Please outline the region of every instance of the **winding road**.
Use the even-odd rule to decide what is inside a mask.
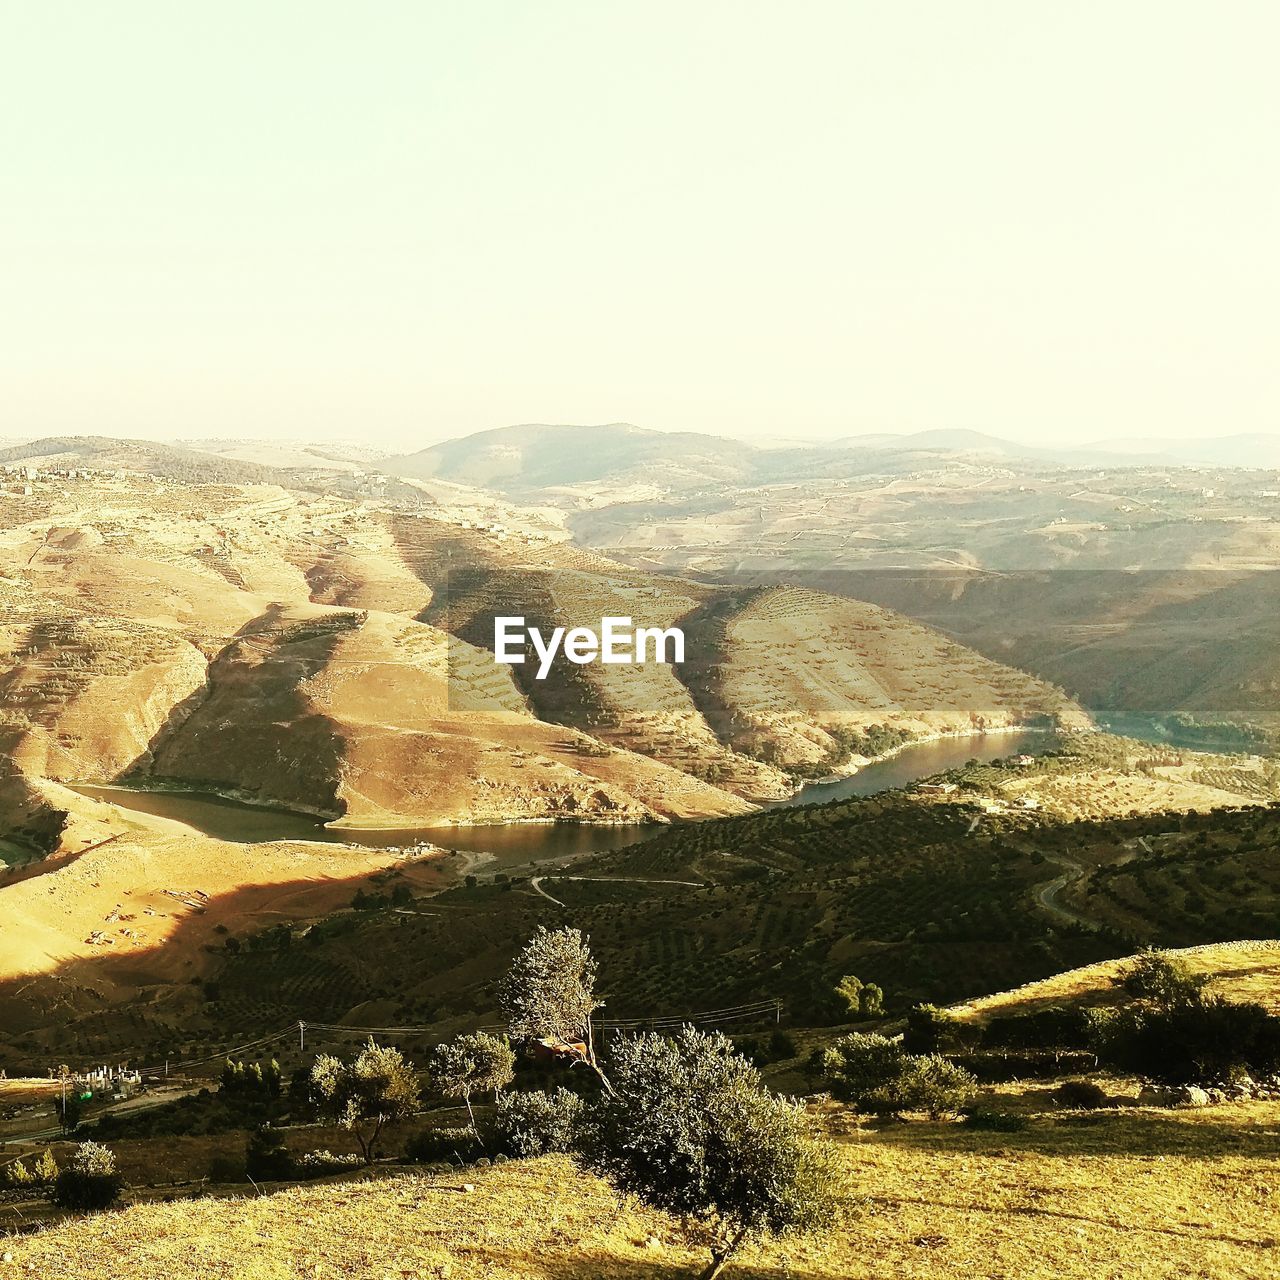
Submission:
[[[1058,895],[1067,885],[1081,879],[1086,873],[1086,869],[1076,861],[1064,855],[1053,853],[1043,853],[1045,859],[1064,869],[1063,874],[1036,886],[1034,891],[1037,902],[1049,913],[1068,923],[1080,926],[1094,932],[1101,928],[1101,922],[1081,914],[1073,909],[1062,904]]]
[[[539,895],[561,907],[568,906],[542,888],[542,880],[552,879],[585,882],[629,883],[651,885],[674,885],[683,887],[700,888],[708,887],[705,882],[693,882],[670,879],[655,879],[640,877],[601,877],[579,876],[537,876],[530,879],[530,885]]]

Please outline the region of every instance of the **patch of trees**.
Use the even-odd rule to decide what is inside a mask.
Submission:
[[[876,983],[865,983],[853,975],[844,975],[836,985],[835,994],[843,1013],[853,1019],[872,1019],[884,1016],[884,992]]]
[[[1210,975],[1195,972],[1185,959],[1154,950],[1142,953],[1114,980],[1127,1002],[1116,1007],[1051,1007],[1029,1013],[995,1018],[985,1024],[961,1023],[942,1011],[925,1006],[908,1018],[908,1046],[926,1043],[958,1056],[969,1065],[982,1054],[965,1055],[966,1050],[1009,1059],[1023,1076],[1037,1074],[1032,1058],[1036,1051],[1056,1068],[1080,1069],[1086,1061],[1171,1084],[1194,1084],[1230,1080],[1242,1074],[1263,1075],[1280,1070],[1280,1019],[1258,1003],[1233,1001],[1215,992]]]
[[[541,930],[516,957],[499,990],[512,1041],[584,1069],[583,1078],[599,1086],[587,1098],[572,1090],[501,1092],[512,1079],[506,1043],[481,1033],[461,1037],[437,1050],[431,1077],[438,1091],[467,1101],[472,1124],[465,1129],[427,1131],[409,1143],[412,1158],[465,1159],[483,1143],[495,1153],[519,1158],[564,1151],[626,1193],[680,1217],[711,1252],[705,1280],[719,1275],[747,1240],[817,1227],[831,1220],[836,1180],[828,1150],[811,1139],[802,1106],[767,1091],[757,1070],[722,1033],[705,1034],[687,1026],[673,1037],[654,1033],[614,1039],[605,1060],[597,1054],[590,1021],[601,1003],[595,996],[595,964],[585,937],[575,929]],[[499,1089],[491,1119],[479,1126],[469,1103],[471,1094]]]
[[[1100,1057],[1110,1065],[1168,1083],[1179,1084],[1229,1080],[1246,1074],[1259,1075],[1280,1070],[1280,1019],[1258,1003],[1232,1001],[1213,992],[1209,976],[1192,972],[1184,960],[1156,952],[1145,953],[1116,981],[1134,1000],[1120,1009],[1096,1010],[1091,1027],[1091,1037]]]
[[[367,912],[407,906],[413,902],[413,894],[408,885],[401,884],[396,886],[389,894],[366,893],[363,889],[358,890],[351,901],[353,910]]]

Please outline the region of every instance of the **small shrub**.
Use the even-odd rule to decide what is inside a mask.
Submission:
[[[1087,1079],[1071,1079],[1063,1082],[1055,1091],[1054,1096],[1059,1105],[1075,1109],[1086,1109],[1091,1110],[1106,1106],[1109,1102],[1109,1098],[1105,1090],[1095,1082]]]
[[[360,1168],[365,1164],[361,1155],[353,1153],[339,1155],[323,1149],[302,1154],[293,1161],[294,1176],[301,1178],[315,1178],[343,1172],[350,1172]]]
[[[906,1052],[924,1054],[946,1052],[962,1047],[962,1041],[967,1037],[976,1038],[981,1032],[980,1028],[963,1024],[950,1012],[931,1004],[920,1004],[908,1011],[902,1044]]]
[[[4,1186],[11,1188],[21,1188],[33,1186],[35,1178],[22,1159],[18,1159],[4,1167]]]
[[[109,1208],[118,1200],[123,1184],[117,1169],[115,1156],[110,1149],[95,1142],[80,1143],[67,1167],[58,1174],[51,1193],[52,1202],[60,1208],[76,1212],[85,1212]]]
[[[506,1094],[499,1099],[491,1126],[496,1149],[506,1155],[523,1158],[558,1152],[570,1152],[577,1149],[585,1104],[577,1094],[561,1087],[552,1094],[537,1091]]]
[[[244,1180],[246,1175],[245,1162],[228,1155],[216,1155],[210,1161],[206,1177],[210,1182],[218,1184],[240,1182]]]
[[[976,1079],[966,1070],[937,1055],[932,1054],[909,1058],[902,1073],[888,1091],[888,1100],[895,1111],[924,1111],[932,1118],[958,1113],[971,1102],[976,1092]]]
[[[472,1163],[483,1154],[479,1142],[470,1127],[428,1128],[413,1136],[406,1145],[406,1157],[411,1161],[421,1163]]]
[[[247,1142],[244,1169],[248,1177],[254,1181],[277,1181],[289,1179],[293,1174],[293,1163],[291,1155],[285,1147],[280,1133],[269,1126],[263,1126],[253,1132]]]
[[[1163,1009],[1171,1009],[1200,1002],[1212,980],[1211,975],[1195,973],[1184,959],[1156,950],[1146,950],[1133,960],[1133,964],[1113,981],[1135,999]]]
[[[34,1181],[43,1186],[52,1186],[56,1180],[60,1171],[56,1160],[51,1149],[46,1149],[35,1163],[32,1175]]]
[[[771,1062],[789,1061],[797,1056],[798,1049],[794,1039],[788,1032],[776,1028],[771,1034],[768,1041],[768,1051]]]
[[[879,1090],[885,1087],[901,1074],[908,1055],[899,1043],[879,1034],[852,1033],[839,1039],[834,1045],[814,1052],[809,1064],[829,1083],[833,1096],[862,1106]]]
[[[973,1100],[977,1081],[968,1071],[935,1054],[911,1056],[900,1043],[878,1034],[852,1033],[823,1051],[817,1063],[834,1096],[871,1112],[895,1114],[907,1111],[924,1111],[934,1118],[960,1110]]]

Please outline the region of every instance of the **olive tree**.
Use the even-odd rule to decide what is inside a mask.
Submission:
[[[1112,981],[1135,999],[1159,1008],[1170,1009],[1195,1005],[1202,1002],[1213,980],[1212,974],[1196,973],[1184,959],[1159,950],[1147,949],[1140,953],[1124,971]]]
[[[49,1192],[51,1201],[58,1207],[77,1212],[85,1212],[109,1208],[119,1199],[123,1181],[119,1173],[114,1153],[104,1145],[90,1141],[82,1143],[77,1147],[65,1169],[58,1173]]]
[[[512,1041],[521,1042],[549,1038],[566,1045],[581,1044],[585,1046],[583,1061],[593,1070],[607,1094],[613,1090],[596,1057],[591,1021],[593,1014],[603,1003],[595,998],[596,965],[583,934],[575,928],[561,928],[551,932],[541,926],[523,950],[517,955],[499,987],[499,997]]]
[[[674,1039],[648,1033],[622,1041],[611,1051],[616,1093],[600,1099],[593,1110],[584,1149],[585,1162],[625,1194],[700,1225],[709,1238],[711,1261],[700,1280],[714,1280],[748,1239],[817,1227],[830,1220],[834,1204],[834,1168],[827,1150],[809,1138],[801,1105],[767,1092],[755,1067],[739,1055],[726,1037],[685,1027]]]
[[[515,1056],[508,1041],[482,1032],[458,1035],[454,1040],[437,1046],[430,1067],[432,1086],[446,1097],[460,1098],[466,1106],[473,1134],[479,1139],[471,1098],[473,1094],[491,1092],[496,1094],[510,1084],[514,1076]]]
[[[377,1045],[372,1038],[351,1063],[329,1055],[318,1056],[311,1070],[310,1081],[312,1095],[320,1110],[342,1127],[354,1133],[366,1164],[374,1161],[378,1141],[386,1124],[403,1120],[416,1111],[420,1098],[415,1069],[397,1048]]]

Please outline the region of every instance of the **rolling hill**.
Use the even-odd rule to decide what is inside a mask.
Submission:
[[[809,630],[785,634],[786,696],[774,690],[776,657],[745,620],[699,633],[696,621],[723,592],[714,585],[649,574],[572,547],[512,508],[418,510],[263,486],[199,486],[127,473],[37,477],[0,496],[0,594],[7,606],[0,643],[8,657],[0,681],[0,717],[10,761],[26,779],[103,782],[121,778],[215,789],[368,827],[560,817],[632,820],[739,812],[750,798],[783,796],[815,754],[837,763],[828,729],[874,723],[912,732],[1040,717],[1082,724],[1080,712],[1053,689],[983,659],[881,610],[811,593],[802,603]],[[667,626],[689,618],[704,670],[722,669],[727,681],[714,695],[673,665],[560,667],[543,683],[492,661],[492,619],[516,599],[535,621],[597,624],[604,614],[628,614]],[[769,761],[724,718],[725,713],[777,740]]]

